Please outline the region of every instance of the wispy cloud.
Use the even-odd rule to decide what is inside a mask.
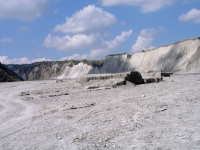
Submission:
[[[36,62],[48,61],[52,61],[50,59],[42,58],[30,59],[26,57],[18,58],[10,59],[6,56],[0,56],[0,62],[4,64],[28,64]]]
[[[179,16],[179,20],[183,22],[187,22],[200,23],[200,10],[194,8],[192,9],[185,14],[183,14]]]
[[[0,42],[3,43],[13,43],[15,41],[11,38],[2,38],[1,40],[0,38]]]
[[[17,28],[19,29],[18,30],[23,32],[27,32],[31,29],[28,27],[22,26]]]
[[[102,5],[106,6],[123,5],[128,5],[137,6],[141,8],[141,12],[146,13],[153,12],[161,9],[166,6],[168,6],[172,4],[176,1],[178,0],[101,0]]]

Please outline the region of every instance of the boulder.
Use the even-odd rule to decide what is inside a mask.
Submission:
[[[173,73],[167,72],[161,72],[161,76],[166,77],[171,77],[169,76],[173,75]]]
[[[132,71],[132,72],[129,73],[131,74],[127,74],[126,78],[125,76],[125,80],[135,84],[143,84],[144,82],[143,78],[142,77],[140,72],[136,71]]]

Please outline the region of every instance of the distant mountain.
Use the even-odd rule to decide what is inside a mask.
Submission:
[[[23,81],[23,79],[16,74],[16,73],[9,69],[4,65],[0,63],[0,82],[10,82],[19,81]]]

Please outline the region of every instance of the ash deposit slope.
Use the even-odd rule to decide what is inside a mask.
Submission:
[[[191,71],[198,68],[199,70],[200,56],[200,39],[189,39],[191,40],[187,40],[180,42],[174,43],[174,44],[161,47],[151,50],[144,52],[133,54],[130,60],[131,68],[135,68],[137,70],[141,72],[146,72],[150,70],[162,70],[165,72],[172,72],[183,73]]]

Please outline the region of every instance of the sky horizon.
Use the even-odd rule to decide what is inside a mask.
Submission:
[[[132,54],[143,50],[147,50],[187,39],[200,37],[200,0],[139,0],[89,0],[81,1],[76,0],[72,1],[66,0],[8,0],[10,1],[0,0],[0,62],[4,64],[27,64],[39,61],[50,61],[69,60],[73,59],[78,60],[86,59],[93,60],[99,60],[104,59],[106,55],[124,53]]]

